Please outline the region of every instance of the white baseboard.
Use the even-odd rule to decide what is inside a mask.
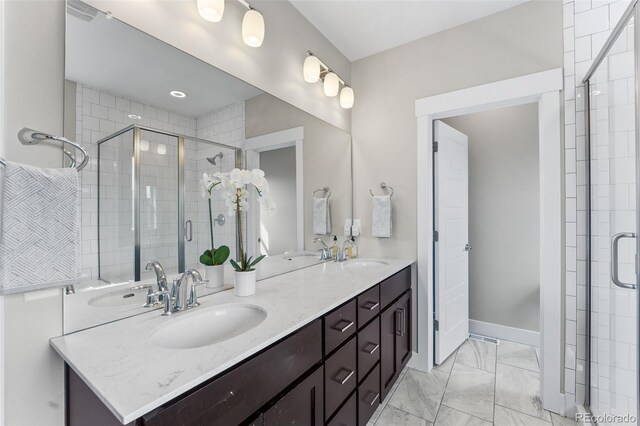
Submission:
[[[538,347],[540,346],[540,333],[528,330],[516,328],[490,323],[469,319],[469,329],[470,333],[478,334],[483,336],[492,337]]]

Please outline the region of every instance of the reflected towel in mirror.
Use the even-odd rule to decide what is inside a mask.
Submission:
[[[0,242],[0,291],[19,291],[23,287],[31,289],[56,285],[63,286],[77,283],[81,274],[80,253],[81,249],[79,200],[80,194],[78,172],[75,168],[46,169],[8,162],[5,168],[1,214],[2,232]]]
[[[328,197],[313,197],[313,231],[315,235],[324,235],[331,234],[330,206]]]
[[[391,200],[391,195],[379,195],[373,197],[372,229],[372,236],[382,238],[390,238],[392,233]]]

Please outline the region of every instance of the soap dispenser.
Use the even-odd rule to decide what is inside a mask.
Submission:
[[[356,242],[355,237],[352,236],[351,239],[352,244],[348,249],[347,255],[351,258],[357,258],[358,256],[358,246]]]
[[[336,235],[334,235],[333,238],[333,243],[331,247],[331,253],[333,259],[337,258],[338,250],[339,252],[338,240]]]

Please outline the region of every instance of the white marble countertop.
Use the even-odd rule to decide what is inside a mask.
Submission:
[[[51,339],[50,344],[123,424],[134,420],[207,380],[215,376],[293,332],[381,281],[413,263],[412,260],[385,259],[386,265],[370,268],[349,268],[347,264],[364,259],[356,259],[341,263],[328,262],[274,277],[258,282],[256,294],[248,297],[236,297],[231,290],[200,298],[201,307],[168,317],[162,317],[157,310],[78,332]],[[157,327],[195,312],[218,304],[241,303],[258,305],[267,311],[267,318],[256,327],[236,337],[213,345],[191,349],[168,349],[155,346],[150,340],[151,331]]]
[[[76,285],[74,294],[66,294],[63,300],[64,306],[64,334],[71,333],[128,317],[142,314],[154,309],[161,309],[161,307],[147,308],[142,307],[146,300],[146,289],[139,287],[152,285],[155,289],[156,283],[155,273],[146,271],[141,281],[131,282],[110,283],[99,280],[88,280]],[[256,266],[258,281],[322,263],[318,253],[306,251],[269,256]],[[198,290],[199,296],[203,297],[224,290],[233,288],[235,278],[233,269],[228,262],[225,266],[225,286],[221,288],[211,288],[205,287]],[[124,300],[122,304],[113,304],[114,299],[126,294],[135,295]],[[167,273],[169,283],[182,275],[175,273]],[[112,296],[116,296],[101,303],[97,299]],[[204,276],[204,270],[200,264],[195,266]]]

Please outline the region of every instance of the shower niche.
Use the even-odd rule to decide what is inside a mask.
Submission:
[[[153,271],[145,271],[147,262],[159,260],[167,274],[180,273],[192,267],[198,267],[199,255],[211,246],[207,199],[202,197],[201,182],[203,173],[228,172],[238,166],[241,159],[239,148],[197,138],[136,125],[131,125],[98,141],[97,232],[99,280],[112,284],[143,280],[154,276]],[[212,198],[212,217],[223,219],[214,221],[216,245],[227,244],[234,254],[236,245],[235,216],[229,216],[222,197],[214,191]]]

